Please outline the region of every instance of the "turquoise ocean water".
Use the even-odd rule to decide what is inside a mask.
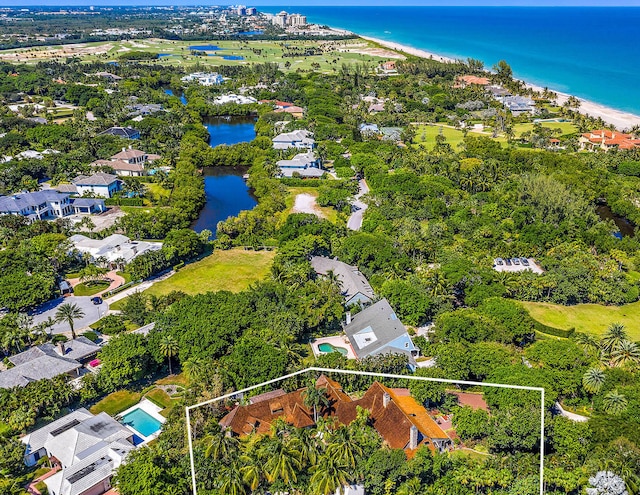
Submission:
[[[640,114],[640,8],[482,7],[347,7],[283,6],[266,8],[267,12],[277,13],[281,10],[306,14],[309,22],[347,29],[357,33],[403,44],[456,58],[470,57],[482,60],[488,68],[503,58],[511,65],[517,78],[618,109]]]

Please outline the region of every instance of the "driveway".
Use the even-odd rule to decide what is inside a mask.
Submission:
[[[83,318],[75,320],[74,329],[77,331],[94,323],[100,319],[108,310],[108,305],[105,301],[100,305],[94,305],[91,301],[91,296],[71,296],[73,297],[60,298],[50,301],[40,306],[29,313],[33,318],[33,325],[43,322],[49,318],[55,319],[55,314],[59,306],[66,303],[76,304],[85,314]],[[52,328],[52,333],[57,334],[61,334],[65,333],[70,335],[69,324],[64,322],[54,324]]]
[[[352,204],[352,214],[349,218],[347,223],[347,227],[351,230],[360,230],[363,221],[363,217],[364,213],[368,206],[359,199],[370,191],[364,179],[359,180],[359,192],[355,195],[354,200]]]

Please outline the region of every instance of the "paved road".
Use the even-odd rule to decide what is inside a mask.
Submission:
[[[555,405],[557,411],[563,416],[573,421],[578,422],[585,422],[589,420],[589,418],[581,415],[564,410],[559,402],[556,402]]]
[[[91,296],[71,296],[73,297],[60,298],[50,301],[33,310],[30,314],[33,318],[33,325],[43,322],[49,318],[55,319],[55,314],[59,306],[65,303],[72,303],[77,305],[85,314],[83,318],[75,320],[74,327],[77,331],[94,323],[102,317],[108,310],[108,305],[105,301],[100,305],[94,305],[91,301]],[[68,323],[64,322],[60,323],[56,323],[51,329],[54,334],[70,333]]]
[[[369,189],[364,179],[359,180],[359,192],[355,195],[354,200],[352,204],[352,209],[353,213],[349,218],[347,223],[347,227],[351,230],[360,230],[362,225],[363,217],[364,213],[368,206],[364,202],[360,201],[361,197],[369,192]]]
[[[109,305],[115,302],[125,298],[132,294],[137,292],[141,292],[149,288],[156,283],[164,280],[176,273],[172,270],[168,272],[151,278],[141,283],[130,288],[124,290],[108,298]]]

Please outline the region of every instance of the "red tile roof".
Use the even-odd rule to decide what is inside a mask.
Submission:
[[[391,448],[410,449],[410,432],[413,425],[419,432],[417,446],[425,445],[435,451],[432,439],[445,440],[449,438],[423,407],[414,400],[406,389],[390,389],[376,381],[360,399],[352,400],[342,389],[339,383],[323,375],[316,381],[316,387],[325,388],[331,405],[320,412],[323,417],[333,417],[341,424],[349,424],[356,419],[358,407],[370,411],[370,419],[373,426]],[[297,428],[302,428],[314,425],[313,412],[304,405],[304,388],[287,394],[273,393],[261,394],[259,401],[243,406],[237,406],[220,421],[221,426],[231,429],[236,435],[244,435],[252,432],[268,433],[274,420],[280,417]]]

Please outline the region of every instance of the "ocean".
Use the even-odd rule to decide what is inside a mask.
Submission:
[[[449,57],[465,59],[469,57],[482,60],[488,69],[503,58],[511,65],[515,76],[528,82],[579,97],[617,109],[640,114],[640,8],[626,7],[445,7],[345,7],[284,6],[263,8],[267,12],[276,13],[282,10],[304,14],[310,22],[346,29],[356,33],[407,45]]]

